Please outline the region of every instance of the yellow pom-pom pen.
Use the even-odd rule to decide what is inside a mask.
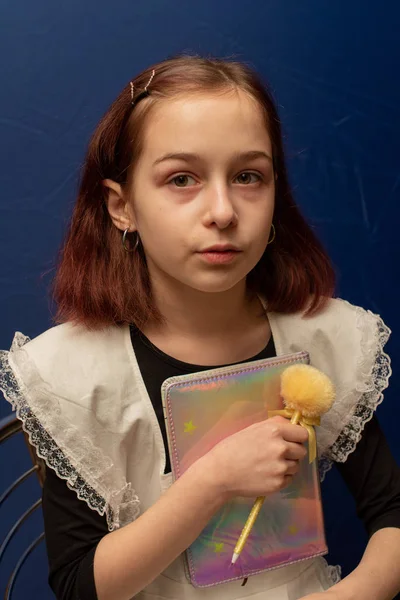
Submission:
[[[320,417],[331,408],[335,397],[334,387],[328,376],[310,365],[299,364],[290,366],[281,373],[281,393],[285,406],[285,410],[269,411],[268,416],[280,415],[290,419],[291,424],[298,424],[307,429],[309,436],[309,463],[313,462],[316,457],[316,439],[314,427],[320,424]],[[260,496],[256,500],[236,545],[232,558],[232,565],[236,562],[241,553],[264,502],[265,497]]]

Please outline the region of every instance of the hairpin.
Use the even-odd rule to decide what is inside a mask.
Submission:
[[[131,98],[131,102],[132,106],[135,106],[142,98],[147,97],[150,93],[148,89],[155,75],[155,70],[152,70],[152,72],[150,78],[148,82],[141,93],[134,99],[134,90],[135,90],[132,80],[130,83]]]
[[[144,89],[145,92],[148,92],[148,88],[150,85],[155,75],[155,70],[152,70],[152,72],[149,80],[147,84]]]

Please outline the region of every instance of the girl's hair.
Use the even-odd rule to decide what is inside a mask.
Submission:
[[[274,222],[277,235],[247,279],[249,288],[265,299],[267,310],[288,313],[303,311],[311,315],[320,310],[334,291],[334,272],[327,255],[311,229],[304,220],[294,202],[287,177],[279,118],[271,95],[254,72],[244,64],[223,60],[183,56],[164,61],[142,72],[132,83],[126,86],[99,123],[90,141],[84,165],[80,187],[70,226],[62,251],[54,283],[54,297],[58,304],[57,322],[70,321],[82,323],[92,328],[113,324],[132,323],[140,327],[149,320],[162,318],[153,301],[145,256],[141,244],[134,253],[126,253],[121,242],[121,233],[113,224],[106,208],[103,180],[109,178],[123,185],[129,185],[142,145],[144,127],[154,107],[169,99],[199,94],[219,93],[231,90],[242,90],[255,100],[263,111],[272,146],[276,184]],[[155,69],[155,75],[149,87],[149,97],[133,106],[132,99],[141,96]]]

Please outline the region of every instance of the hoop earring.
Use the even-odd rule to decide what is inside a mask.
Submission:
[[[269,245],[273,243],[275,239],[276,235],[276,230],[274,225],[272,222],[271,226],[272,234],[272,238],[269,240],[267,245]]]
[[[125,251],[129,253],[132,253],[136,251],[139,245],[139,241],[140,241],[139,235],[137,231],[132,232],[136,234],[136,239],[132,249],[128,248],[126,244],[126,239],[127,235],[129,232],[129,228],[127,228],[123,233],[122,240],[122,244]]]

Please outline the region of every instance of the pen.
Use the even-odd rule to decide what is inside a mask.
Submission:
[[[264,502],[265,497],[261,496],[256,499],[248,518],[235,547],[231,562],[233,564],[236,562],[246,542],[252,528],[256,520]]]
[[[235,564],[246,543],[247,540],[250,533],[259,514],[265,500],[265,497],[259,496],[254,503],[251,511],[235,547],[231,562],[231,564]],[[301,413],[298,411],[294,411],[296,412],[292,415],[291,422],[293,424],[297,424],[301,417]]]

